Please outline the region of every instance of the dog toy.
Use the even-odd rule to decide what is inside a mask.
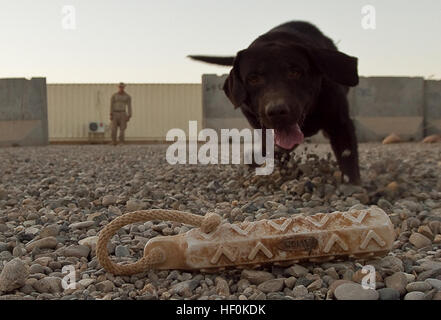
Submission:
[[[255,268],[265,264],[288,265],[302,261],[323,262],[338,259],[362,259],[386,255],[391,249],[395,238],[393,225],[387,214],[377,206],[373,206],[368,209],[344,212],[320,213],[311,216],[295,215],[285,218],[236,223],[224,223],[220,216],[214,213],[208,213],[204,216],[179,211],[158,209],[137,211],[126,214],[112,221],[100,232],[96,251],[99,262],[108,272],[118,275],[130,275],[143,272],[149,269],[167,269],[198,270],[203,272],[218,271],[228,267],[245,268]],[[174,221],[199,227],[182,234],[171,236],[161,236],[150,239],[144,249],[144,256],[135,263],[123,265],[112,262],[107,252],[107,243],[120,228],[126,225],[151,220],[159,220]]]

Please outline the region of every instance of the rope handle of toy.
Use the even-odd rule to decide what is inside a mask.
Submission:
[[[166,259],[165,253],[160,248],[155,248],[142,257],[140,260],[132,264],[122,265],[112,262],[108,254],[107,247],[108,242],[119,229],[127,225],[139,222],[145,222],[153,220],[173,221],[188,224],[193,226],[200,227],[202,232],[209,233],[215,230],[221,224],[221,218],[218,214],[212,213],[208,213],[204,216],[198,215],[176,210],[155,209],[143,210],[127,213],[117,218],[105,226],[99,235],[96,250],[96,254],[99,262],[104,269],[109,272],[116,275],[130,275],[143,272],[157,264],[164,262]]]

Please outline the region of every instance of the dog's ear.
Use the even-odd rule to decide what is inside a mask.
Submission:
[[[357,68],[357,58],[349,56],[338,51],[324,49],[308,48],[309,54],[314,64],[318,69],[321,72],[337,83],[348,86],[355,86],[358,84],[359,80]]]
[[[237,53],[237,54],[234,60],[233,68],[231,69],[230,73],[224,83],[223,89],[225,93],[234,106],[236,108],[240,107],[246,99],[246,91],[243,83],[240,77],[239,68],[242,51]]]

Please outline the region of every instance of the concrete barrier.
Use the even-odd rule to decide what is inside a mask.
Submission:
[[[33,78],[29,80],[22,78],[12,79],[0,79],[0,146],[15,146],[38,145],[44,145],[48,144],[47,96],[46,89],[46,78]]]
[[[441,134],[441,81],[431,80],[425,81],[424,108],[424,115],[425,123],[424,121],[425,131],[425,136],[436,134]]]
[[[227,76],[227,75],[218,76],[214,74],[206,74],[202,76],[202,86],[203,94],[202,92],[203,108],[203,128],[211,128],[215,130],[219,133],[219,129],[239,128],[237,129],[247,128],[251,128],[246,119],[239,108],[235,109],[233,105],[226,96],[223,90],[223,85]]]
[[[351,117],[354,121],[359,142],[380,141],[393,131],[406,140],[413,141],[418,141],[428,134],[438,133],[441,129],[441,81],[426,81],[419,77],[361,77],[359,85],[349,91],[348,96]],[[236,128],[241,129],[250,126],[239,109],[235,109],[223,92],[222,88],[227,75],[220,76],[209,74],[202,77],[204,127],[218,130],[222,128]],[[322,142],[329,141],[320,133],[308,139],[313,142]]]
[[[352,118],[355,124],[358,140],[362,142],[371,141],[380,141],[389,134],[393,132],[397,134],[405,140],[416,141],[421,140],[423,136],[423,112],[424,90],[424,78],[392,77],[361,77],[359,85],[351,90],[349,94],[350,112]]]

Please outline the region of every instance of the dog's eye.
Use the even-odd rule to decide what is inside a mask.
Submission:
[[[293,69],[291,69],[289,70],[287,75],[289,79],[300,79],[301,77],[301,72],[299,70]]]
[[[255,86],[263,84],[264,80],[262,76],[260,75],[254,74],[247,76],[247,83],[253,86]]]

